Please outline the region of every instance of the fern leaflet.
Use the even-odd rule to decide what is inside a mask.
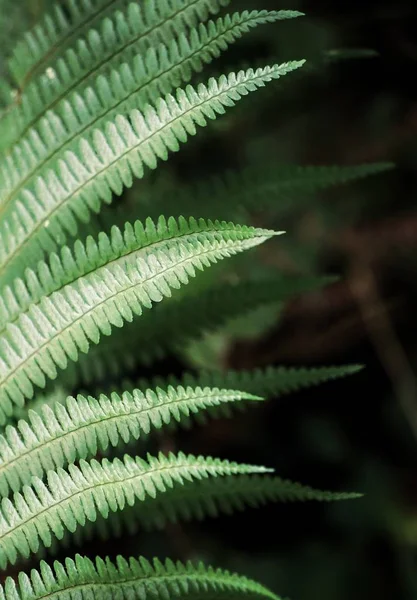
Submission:
[[[151,308],[153,304],[172,294],[171,290],[187,284],[190,278],[195,276],[196,269],[201,270],[213,263],[259,244],[270,238],[273,232],[246,227],[238,227],[231,224],[213,224],[211,231],[191,233],[185,240],[174,239],[163,248],[145,256],[137,251],[135,238],[131,243],[133,251],[112,262],[93,271],[47,296],[43,296],[38,304],[31,305],[27,311],[19,315],[15,323],[9,324],[0,337],[0,420],[4,422],[13,412],[13,404],[22,405],[25,399],[33,396],[34,386],[45,387],[47,377],[54,379],[57,375],[57,367],[65,369],[69,360],[78,361],[79,352],[88,353],[91,343],[98,344],[101,335],[110,335],[113,326],[122,327],[124,323],[142,314],[144,308]]]
[[[121,194],[124,187],[132,185],[133,176],[142,178],[145,166],[155,169],[158,159],[166,160],[170,151],[175,151],[192,135],[196,135],[196,125],[205,126],[208,119],[214,119],[242,97],[271,81],[302,65],[303,61],[232,74],[219,80],[211,79],[207,87],[202,84],[195,89],[189,86],[184,90],[178,90],[175,98],[169,95],[157,103],[155,109],[149,106],[144,112],[132,111],[128,118],[119,115],[113,123],[108,123],[103,132],[96,130],[91,143],[81,140],[77,153],[67,152],[60,163],[57,171],[48,171],[44,178],[38,178],[33,190],[28,189],[23,191],[13,210],[0,223],[0,262],[3,274],[1,279],[3,284],[9,283],[23,266],[32,266],[43,257],[44,252],[54,250],[57,244],[63,245],[67,236],[76,234],[78,221],[88,222],[91,212],[99,212],[102,202],[111,202],[113,194]]]
[[[276,595],[260,584],[249,579],[230,572],[203,566],[201,563],[195,566],[189,562],[184,564],[167,560],[163,563],[156,559],[152,563],[143,558],[126,560],[119,556],[114,564],[109,558],[103,560],[98,558],[93,562],[89,558],[77,555],[74,560],[67,558],[64,564],[55,561],[53,569],[42,561],[38,571],[33,570],[31,574],[20,573],[17,583],[10,578],[6,580],[4,587],[0,587],[0,600],[42,600],[46,597],[54,597],[58,600],[73,600],[75,593],[80,600],[112,600],[117,597],[147,598],[152,596],[156,600],[171,600],[190,597],[196,600],[208,600],[214,597],[226,600],[235,597],[241,597],[250,600],[281,600]]]
[[[0,438],[0,494],[7,497],[9,490],[17,491],[24,485],[30,483],[32,476],[42,477],[44,472],[96,455],[100,451],[106,450],[110,444],[115,447],[148,434],[153,428],[159,429],[173,420],[179,422],[185,417],[224,403],[231,403],[247,400],[259,400],[259,398],[243,392],[204,388],[170,388],[165,391],[159,389],[155,391],[147,390],[145,394],[136,389],[132,393],[126,392],[121,395],[114,393],[109,397],[102,395],[98,398],[80,396],[76,398],[68,397],[64,405],[58,403],[54,404],[52,409],[44,405],[38,413],[30,411],[27,421],[20,421],[16,427],[8,427]]]
[[[6,205],[14,200],[23,188],[33,184],[37,176],[42,176],[48,168],[53,168],[67,150],[74,151],[82,138],[89,138],[94,129],[100,129],[119,114],[127,115],[133,109],[144,110],[147,104],[153,104],[160,98],[190,79],[193,73],[201,71],[203,67],[251,28],[282,18],[280,12],[254,11],[228,15],[206,25],[202,24],[192,34],[190,38],[184,34],[168,43],[149,48],[146,53],[135,56],[130,64],[123,63],[118,69],[111,71],[108,77],[100,76],[84,92],[74,92],[54,106],[54,111],[49,111],[31,127],[27,126],[23,139],[11,149],[3,162],[3,197],[1,210],[5,210]]]
[[[73,532],[87,521],[95,521],[98,514],[106,518],[109,514],[142,501],[147,497],[154,498],[177,485],[182,485],[186,481],[237,474],[267,472],[266,468],[238,464],[211,458],[188,456],[181,454],[166,457],[161,454],[156,458],[148,455],[147,462],[139,458],[134,459],[126,455],[123,461],[115,459],[111,462],[105,459],[100,463],[94,460],[89,463],[81,460],[79,467],[70,464],[67,472],[62,469],[47,472],[47,486],[39,479],[34,477],[30,486],[23,487],[22,493],[14,493],[13,502],[6,498],[2,499],[0,513],[0,568],[6,568],[9,563],[14,564],[19,556],[27,557],[38,551],[40,544],[47,548],[52,545],[52,534],[58,539],[62,538],[65,530]]]

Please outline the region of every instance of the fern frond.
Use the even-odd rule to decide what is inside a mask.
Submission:
[[[201,216],[210,218],[213,214],[218,218],[236,218],[242,208],[251,211],[268,208],[280,213],[289,211],[294,212],[294,199],[337,185],[346,184],[393,169],[393,163],[371,163],[362,165],[344,166],[305,166],[277,164],[252,166],[239,171],[226,171],[223,175],[211,177],[196,184],[186,185],[176,184],[176,205],[178,212],[186,216],[193,213],[195,206],[201,207]],[[169,189],[173,186],[173,182],[166,182],[163,177],[150,186],[141,191],[141,202],[138,208],[139,212],[150,216],[164,212],[164,206],[170,203]]]
[[[207,5],[211,4],[218,8],[222,1],[198,0],[186,0],[185,4],[180,0],[162,2],[159,8],[154,0],[149,1],[144,12],[139,3],[116,0],[120,4],[125,4],[124,9],[112,13],[109,18],[100,21],[96,29],[88,29],[86,38],[77,39],[77,43],[49,66],[43,65],[43,70],[34,81],[25,86],[24,92],[18,94],[17,99],[2,126],[5,133],[1,148],[5,148],[28,132],[43,114],[54,108],[72,92],[76,92],[74,109],[77,115],[77,101],[79,94],[89,86],[95,79],[108,77],[111,71],[131,62],[135,55],[143,54],[147,49],[169,41],[174,36],[178,36],[184,28],[184,17],[196,21],[200,9],[207,15]],[[103,88],[107,91],[105,83]]]
[[[351,500],[362,497],[361,494],[349,492],[334,492],[318,490],[302,484],[274,476],[240,475],[233,478],[194,482],[169,491],[165,501],[157,497],[154,503],[147,502],[146,518],[144,511],[141,516],[135,509],[127,510],[126,514],[118,513],[114,522],[110,519],[106,524],[100,521],[99,525],[102,530],[101,537],[106,537],[110,534],[110,530],[103,536],[106,527],[112,527],[113,531],[134,530],[136,519],[139,526],[147,530],[164,527],[169,522],[174,523],[180,521],[202,520],[208,517],[217,517],[222,514],[231,514],[237,511],[243,511],[248,507],[255,508],[271,502],[303,502],[310,501],[327,502]],[[126,529],[127,521],[130,516],[131,526]],[[120,523],[115,525],[119,517]]]
[[[266,468],[227,462],[217,459],[180,455],[166,457],[161,454],[156,458],[148,455],[147,462],[139,458],[125,457],[123,461],[116,459],[111,462],[105,459],[100,463],[94,460],[89,463],[80,460],[80,466],[69,465],[68,470],[48,471],[46,484],[34,476],[31,486],[24,486],[22,493],[14,493],[13,502],[6,498],[2,500],[0,512],[0,568],[6,568],[8,564],[14,564],[20,556],[27,557],[38,551],[41,542],[47,549],[52,543],[52,535],[61,540],[66,530],[73,532],[87,521],[96,521],[98,513],[105,518],[111,513],[145,500],[146,497],[155,498],[177,485],[183,485],[184,481],[198,480],[210,477],[228,476],[238,474],[268,472]]]
[[[235,512],[241,512],[249,508],[257,508],[271,502],[285,503],[314,501],[319,502],[331,502],[346,501],[361,498],[361,494],[350,492],[334,492],[320,490],[275,476],[258,475],[254,474],[212,479],[205,481],[186,482],[183,486],[167,490],[163,497],[145,499],[143,503],[128,507],[123,511],[111,514],[107,520],[99,517],[95,523],[86,523],[86,526],[77,530],[74,535],[63,540],[64,546],[70,542],[80,546],[87,540],[99,538],[103,540],[121,537],[127,533],[131,535],[139,531],[161,529],[169,523],[177,523],[183,521],[203,520],[207,518],[215,518],[223,514],[231,515]]]
[[[147,255],[138,250],[133,228],[129,229],[130,236],[127,241],[118,238],[117,248],[99,248],[100,252],[116,253],[117,258],[47,296],[43,296],[37,304],[33,304],[18,316],[14,323],[9,323],[0,337],[0,421],[4,423],[6,418],[13,413],[13,404],[23,405],[25,399],[33,396],[34,386],[45,387],[47,377],[53,379],[57,376],[57,368],[65,369],[69,360],[76,362],[80,353],[88,353],[91,343],[98,344],[101,335],[110,335],[113,327],[122,327],[126,321],[132,321],[135,315],[140,316],[143,310],[171,295],[171,290],[186,284],[199,271],[222,259],[257,245],[270,238],[274,232],[229,224],[212,223],[208,231],[201,233],[198,227],[184,239],[178,238],[165,243],[163,249],[156,249]]]
[[[143,558],[126,560],[118,555],[114,563],[109,559],[96,558],[94,562],[86,557],[76,555],[74,560],[67,558],[64,563],[55,562],[53,569],[42,560],[38,571],[33,570],[31,574],[20,573],[16,583],[11,577],[6,580],[4,587],[0,587],[0,600],[41,600],[50,595],[60,600],[72,600],[76,593],[78,600],[111,600],[115,598],[153,598],[157,600],[171,600],[191,597],[197,600],[210,600],[214,597],[227,600],[234,598],[246,598],[250,600],[281,600],[276,595],[262,585],[247,578],[228,571],[206,567],[201,564],[174,562],[168,559],[162,563],[156,559],[150,562]]]
[[[74,151],[82,138],[88,138],[94,129],[101,129],[107,121],[112,121],[119,114],[125,115],[134,109],[143,110],[148,103],[153,104],[160,98],[190,79],[193,73],[199,71],[237,39],[252,28],[264,23],[270,23],[283,17],[280,11],[246,11],[241,14],[237,13],[219,19],[215,22],[209,21],[207,25],[202,24],[188,36],[183,32],[179,38],[156,47],[150,47],[145,55],[138,54],[129,64],[123,63],[120,68],[111,72],[109,77],[100,77],[83,93],[75,92],[54,106],[54,111],[45,114],[34,130],[26,126],[26,137],[13,147],[3,162],[3,178],[10,188],[8,194],[4,188],[3,207],[14,200],[21,190],[34,182],[37,176],[43,176],[48,168],[53,168],[67,150]],[[32,111],[35,105],[31,102]],[[36,95],[41,98],[40,92]],[[21,159],[26,156],[26,161]]]
[[[78,40],[82,33],[92,27],[97,20],[104,19],[107,14],[126,4],[130,0],[82,0],[78,3],[74,0],[66,0],[65,5],[56,3],[52,7],[32,29],[28,31],[18,40],[13,49],[12,55],[8,61],[9,70],[18,86],[22,87],[31,79],[45,70],[68,45]]]
[[[164,0],[157,3],[153,0],[148,1],[144,6],[130,0],[66,0],[64,7],[56,3],[52,10],[46,14],[41,22],[19,40],[9,61],[9,69],[17,82],[22,88],[32,78],[43,73],[52,66],[62,69],[66,66],[56,61],[60,58],[68,62],[71,69],[80,68],[77,58],[83,58],[86,68],[91,69],[104,58],[107,63],[123,44],[131,43],[134,34],[143,36],[154,31],[153,37],[147,43],[164,41],[163,34],[169,35],[173,30],[182,26],[194,27],[199,20],[206,20],[210,14],[214,14],[229,3],[229,0]],[[158,31],[158,27],[165,25],[164,32]],[[69,74],[63,71],[67,78]]]
[[[102,395],[98,398],[80,396],[67,398],[65,405],[57,403],[51,408],[43,406],[38,413],[30,411],[27,421],[20,421],[16,427],[7,427],[4,434],[0,436],[0,493],[4,498],[10,491],[17,491],[24,485],[30,483],[32,476],[42,477],[45,472],[96,455],[98,451],[105,451],[110,446],[116,446],[147,435],[153,429],[159,429],[173,421],[180,422],[183,418],[225,403],[235,403],[246,400],[261,400],[257,397],[240,391],[213,389],[170,387],[166,392],[160,389],[148,390],[144,394],[138,390],[121,394],[113,393],[109,397]]]
[[[179,385],[193,387],[197,385],[229,389],[242,389],[250,393],[258,394],[263,397],[273,397],[291,393],[310,387],[358,373],[364,368],[360,365],[343,365],[343,366],[308,368],[275,367],[271,366],[264,369],[245,370],[239,371],[229,370],[225,372],[207,371],[201,371],[196,374],[186,372],[181,378],[173,377],[164,378],[156,377],[151,381],[143,379],[131,384],[134,387],[144,390],[154,386],[165,390],[168,386],[175,386]]]
[[[158,305],[152,313],[145,313],[141,320],[128,325],[126,331],[115,332],[110,339],[106,340],[79,361],[75,377],[84,384],[102,381],[104,377],[115,377],[133,370],[140,364],[148,364],[157,359],[163,358],[168,351],[174,351],[185,343],[196,338],[204,332],[217,329],[233,318],[243,316],[254,309],[267,305],[280,303],[300,293],[320,288],[333,279],[304,276],[297,277],[285,276],[278,276],[273,279],[264,279],[234,283],[224,282],[204,290],[187,294],[178,299],[174,298],[168,302]]]
[[[89,30],[87,39],[81,40],[62,57],[50,66],[32,83],[27,86],[19,99],[19,103],[11,114],[12,119],[5,123],[4,129],[14,129],[6,140],[7,145],[28,132],[47,111],[55,109],[67,99],[77,111],[77,98],[95,81],[101,81],[98,91],[100,97],[109,90],[104,79],[110,76],[112,70],[123,70],[137,56],[144,55],[148,49],[168,44],[171,39],[179,38],[184,31],[184,21],[189,21],[191,31],[196,30],[199,18],[204,21],[210,13],[218,12],[219,6],[228,4],[229,0],[187,0],[165,1],[159,4],[151,0],[144,11],[138,3],[127,4],[124,10],[115,12],[112,17],[103,20],[98,30]],[[294,17],[300,14],[292,11],[282,11],[277,18],[281,19]],[[71,102],[70,95],[76,93]]]
[[[201,84],[195,89],[188,85],[185,90],[178,90],[175,98],[169,95],[156,103],[156,109],[148,106],[144,113],[132,111],[128,118],[119,115],[112,124],[108,122],[103,132],[95,130],[92,142],[81,140],[77,152],[66,152],[56,172],[49,169],[43,178],[38,178],[33,189],[24,189],[11,210],[6,212],[0,224],[0,259],[3,285],[10,282],[22,267],[34,265],[47,252],[54,250],[57,244],[63,245],[68,234],[72,235],[76,233],[79,221],[88,222],[91,212],[99,212],[102,202],[110,203],[114,194],[121,194],[123,188],[132,184],[134,177],[143,177],[144,167],[155,168],[159,159],[166,160],[170,151],[175,151],[192,135],[196,135],[196,126],[205,126],[208,119],[214,119],[243,96],[301,66],[303,60],[229,75],[218,80],[210,79],[208,86]]]
[[[65,245],[58,254],[51,253],[47,261],[38,263],[36,271],[27,270],[22,278],[17,278],[11,285],[4,288],[0,300],[0,333],[9,324],[14,322],[19,315],[27,311],[31,305],[39,303],[42,298],[62,289],[65,285],[75,282],[86,275],[135,252],[137,257],[146,257],[157,251],[169,249],[175,240],[186,242],[190,236],[216,231],[220,229],[230,229],[230,223],[213,222],[202,219],[197,220],[192,217],[188,220],[181,217],[177,219],[160,216],[156,222],[149,218],[144,222],[126,223],[122,231],[114,225],[108,234],[102,231],[96,238],[88,236],[84,244],[79,239],[71,249]]]
[[[342,365],[344,366],[308,368],[268,367],[264,369],[219,372],[213,371],[202,371],[195,373],[186,373],[181,377],[156,377],[149,380],[142,378],[135,380],[130,380],[125,376],[122,380],[123,389],[140,389],[144,391],[155,388],[166,390],[171,386],[195,387],[201,385],[223,389],[239,389],[268,398],[280,397],[304,389],[352,375],[359,372],[364,368],[360,365]],[[84,383],[95,384],[101,393],[102,387],[96,383],[104,380],[106,375],[114,375],[109,362],[98,363],[97,370],[92,373],[88,374],[83,362],[81,362],[83,379],[78,371],[75,376],[71,373],[70,379],[75,379],[78,384],[80,378]],[[214,407],[195,415],[195,421],[201,424],[206,424],[207,416],[214,417],[229,417],[234,416],[230,406],[224,404],[218,407]],[[131,363],[122,365],[131,369],[135,364],[134,359],[131,355]],[[236,408],[246,409],[246,404],[239,404]],[[188,426],[190,422],[184,419],[181,425]],[[109,372],[104,371],[107,363]],[[120,369],[122,361],[118,362]],[[116,375],[122,374],[118,370]],[[91,361],[91,367],[95,364]]]

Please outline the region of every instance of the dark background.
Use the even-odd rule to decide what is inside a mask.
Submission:
[[[308,14],[304,19],[260,28],[236,45],[222,60],[225,65],[307,57],[308,71],[245,104],[237,108],[220,131],[209,135],[174,161],[180,181],[194,176],[200,177],[228,166],[235,168],[271,157],[280,162],[307,164],[353,164],[376,161],[394,161],[396,170],[354,184],[302,199],[280,218],[279,197],[272,215],[259,213],[255,218],[269,226],[272,219],[287,230],[288,240],[280,252],[266,258],[280,267],[289,264],[307,272],[342,274],[342,280],[319,294],[305,296],[288,306],[278,325],[256,340],[237,341],[229,347],[228,364],[240,369],[273,364],[302,365],[364,363],[367,369],[352,378],[270,402],[257,412],[195,431],[179,440],[180,447],[265,463],[276,467],[278,474],[324,488],[362,491],[366,497],[355,502],[331,505],[279,505],[185,528],[181,548],[260,579],[280,594],[301,600],[406,599],[417,598],[417,488],[416,275],[417,215],[415,207],[417,144],[417,5],[413,2],[313,1],[287,3],[284,8],[298,8]],[[359,58],[349,58],[345,49],[368,49]],[[176,532],[170,538],[174,549],[179,544]],[[262,2],[262,8],[276,8],[275,2]]]

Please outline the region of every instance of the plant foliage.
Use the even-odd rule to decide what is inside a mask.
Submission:
[[[273,198],[332,185],[384,170],[390,165],[369,165],[347,168],[272,167],[206,183],[196,191],[156,186],[137,198],[136,217],[96,234],[101,211],[140,179],[249,94],[303,66],[303,59],[234,71],[198,83],[195,76],[252,28],[302,16],[295,10],[258,10],[219,14],[229,0],[68,0],[41,3],[31,14],[27,5],[0,0],[1,12],[10,14],[0,24],[3,57],[1,77],[0,148],[0,519],[0,569],[4,569],[45,549],[56,550],[58,540],[67,545],[91,536],[111,537],[123,531],[161,527],[166,523],[228,513],[268,501],[353,499],[357,494],[323,492],[273,476],[268,468],[179,453],[116,456],[124,448],[137,450],[155,430],[229,413],[229,407],[249,404],[355,372],[356,366],[305,370],[276,367],[250,372],[202,373],[145,381],[139,365],[179,351],[186,342],[260,306],[281,304],[300,291],[313,290],[328,282],[324,279],[280,275],[275,278],[232,281],[220,278],[215,285],[189,286],[196,275],[219,262],[257,246],[283,232],[233,222],[241,205],[250,213],[260,198],[267,207]],[[53,598],[209,598],[231,597],[278,598],[263,586],[235,574],[198,565],[119,558],[92,561],[79,555],[50,567],[43,561],[35,571],[7,577],[0,591],[2,600]],[[12,20],[25,27],[33,18],[38,21],[10,49],[5,42]],[[78,393],[81,386],[103,387],[117,379],[120,391]]]

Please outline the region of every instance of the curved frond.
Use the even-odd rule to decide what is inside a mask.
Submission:
[[[32,476],[42,477],[47,471],[96,455],[98,451],[105,451],[110,446],[114,447],[145,436],[153,429],[159,429],[173,421],[180,422],[191,415],[225,403],[235,403],[246,400],[259,400],[259,397],[233,390],[171,387],[166,390],[147,390],[145,394],[138,390],[121,394],[113,393],[109,397],[102,395],[98,398],[80,396],[67,398],[64,405],[57,403],[51,407],[43,406],[37,413],[30,410],[27,421],[20,421],[16,427],[8,426],[0,439],[0,493],[4,498],[10,491],[17,491],[24,485],[30,483]]]
[[[5,286],[0,297],[0,333],[9,324],[15,322],[19,315],[27,311],[31,305],[39,303],[42,298],[62,289],[65,285],[75,282],[84,276],[105,266],[109,267],[111,263],[120,262],[120,259],[135,252],[137,257],[146,257],[157,251],[169,249],[175,240],[185,242],[199,234],[230,229],[230,223],[191,218],[185,219],[181,216],[177,219],[160,216],[156,222],[149,218],[144,222],[125,223],[123,230],[113,225],[109,234],[101,231],[96,239],[89,235],[84,244],[78,239],[72,248],[64,246],[58,254],[51,252],[47,261],[38,263],[36,270],[27,270],[22,278],[18,278],[9,286]]]
[[[14,72],[19,71],[20,84],[14,102],[2,121],[3,134],[0,148],[5,149],[28,131],[44,113],[52,109],[73,91],[82,92],[100,75],[109,75],[111,70],[131,61],[134,56],[180,35],[181,31],[196,27],[199,20],[206,20],[209,15],[217,12],[222,5],[227,5],[230,0],[164,0],[160,2],[149,0],[144,7],[138,1],[122,0],[81,0],[81,6],[74,0],[68,0],[71,6],[67,14],[65,8],[47,16],[45,20],[46,27],[35,28],[35,36],[28,33],[17,51],[21,64],[17,70],[12,66]],[[54,40],[49,37],[60,29],[64,30],[62,39]],[[86,34],[80,37],[80,28]]]
[[[142,113],[135,110],[126,117],[120,115],[102,131],[95,130],[91,144],[86,139],[80,142],[77,152],[66,151],[56,170],[48,170],[44,177],[39,177],[34,187],[23,190],[11,209],[6,211],[0,224],[0,259],[3,285],[10,282],[24,266],[32,266],[48,252],[54,250],[57,244],[62,245],[68,235],[75,235],[80,221],[88,222],[91,212],[99,212],[103,202],[111,203],[113,194],[119,195],[126,186],[132,185],[133,177],[142,177],[145,167],[155,168],[159,159],[166,160],[170,151],[175,151],[191,136],[196,134],[196,126],[205,126],[208,119],[214,119],[243,96],[301,66],[303,61],[279,65],[223,76],[218,80],[210,79],[208,86],[201,84],[195,89],[191,86],[177,90],[176,97],[170,95],[156,103],[156,109],[149,106]]]
[[[113,514],[107,519],[99,518],[95,523],[89,523],[69,538],[64,539],[64,546],[70,542],[80,546],[87,540],[100,538],[104,540],[138,532],[164,528],[169,523],[176,523],[184,521],[203,520],[207,518],[215,518],[223,514],[231,515],[236,512],[241,512],[249,508],[257,508],[271,502],[278,503],[315,501],[323,502],[347,501],[362,498],[361,494],[350,492],[334,492],[320,490],[275,476],[242,475],[226,478],[219,478],[185,483],[181,488],[177,487],[167,491],[163,497],[156,496],[155,500],[145,499],[143,503]]]
[[[169,522],[174,523],[179,521],[202,520],[208,517],[216,517],[222,514],[231,514],[235,512],[244,510],[248,507],[255,508],[271,502],[301,502],[310,501],[327,502],[351,500],[362,497],[361,494],[349,492],[333,492],[319,490],[299,483],[273,476],[241,475],[231,478],[222,480],[200,481],[185,485],[182,489],[178,488],[171,490],[165,499],[159,498],[152,505],[148,502],[146,517],[140,515],[134,508],[132,513],[129,509],[125,515],[120,514],[116,515],[126,523],[129,515],[132,521],[132,528],[137,516],[137,523],[144,529],[162,528]],[[111,519],[107,525],[111,527]],[[101,527],[107,527],[102,523]]]
[[[148,456],[147,462],[139,458],[125,457],[123,461],[116,459],[111,462],[105,459],[100,463],[94,460],[89,463],[80,460],[80,466],[69,465],[68,470],[48,471],[46,484],[34,476],[31,486],[25,486],[21,493],[15,493],[12,501],[6,498],[2,500],[0,512],[0,568],[4,569],[9,564],[15,564],[19,557],[27,557],[38,551],[40,544],[47,548],[51,546],[53,536],[61,540],[66,530],[73,532],[87,521],[96,521],[98,514],[107,519],[110,512],[114,512],[144,501],[147,497],[156,498],[170,489],[187,481],[249,473],[264,473],[269,471],[263,467],[237,464],[210,458],[187,456],[181,453],[167,457],[160,454],[157,458]]]
[[[204,566],[202,564],[194,565],[190,562],[184,563],[167,560],[162,563],[156,559],[150,562],[143,558],[126,560],[119,555],[114,563],[109,558],[103,559],[97,557],[93,563],[89,558],[77,555],[74,560],[67,558],[64,563],[55,562],[52,568],[42,561],[38,571],[33,570],[31,574],[20,573],[16,582],[9,577],[0,591],[0,600],[42,600],[47,596],[52,596],[58,600],[72,600],[76,593],[79,600],[112,600],[117,597],[153,598],[157,600],[171,600],[191,597],[196,600],[210,600],[214,597],[226,600],[233,598],[246,598],[250,600],[280,600],[277,596],[260,584],[249,579],[231,572]]]
[[[295,392],[304,388],[310,387],[358,373],[364,368],[360,365],[341,365],[343,366],[307,368],[275,367],[271,366],[264,369],[245,370],[239,371],[229,370],[225,372],[209,371],[201,371],[197,373],[185,373],[181,378],[173,377],[165,378],[155,377],[152,382],[143,379],[136,382],[133,386],[144,390],[151,387],[158,387],[165,390],[169,385],[175,386],[180,385],[194,387],[198,381],[198,385],[231,389],[242,389],[250,393],[258,394],[263,397],[274,397]]]
[[[143,110],[147,104],[153,104],[160,98],[190,79],[193,73],[201,71],[204,65],[210,62],[237,39],[252,28],[264,23],[270,23],[283,17],[280,11],[245,11],[202,24],[189,35],[182,33],[179,38],[158,46],[149,48],[146,53],[136,55],[129,64],[124,63],[106,77],[101,75],[84,93],[75,91],[54,106],[54,112],[48,111],[36,125],[35,129],[29,128],[26,134],[5,158],[2,165],[4,182],[9,184],[9,191],[3,186],[1,203],[3,212],[6,205],[14,200],[22,189],[34,183],[37,176],[41,177],[63,157],[66,151],[75,151],[82,138],[89,138],[93,129],[101,129],[107,121],[112,121],[119,114],[126,115],[133,109]]]
[[[187,283],[199,271],[222,259],[257,245],[271,237],[274,232],[229,224],[212,223],[209,231],[201,233],[198,227],[184,239],[178,238],[165,243],[164,247],[147,254],[137,250],[137,239],[133,228],[128,229],[131,235],[128,240],[119,239],[116,250],[105,246],[100,252],[118,253],[119,258],[104,265],[66,285],[62,289],[42,298],[19,315],[15,322],[8,325],[0,337],[0,418],[2,422],[13,413],[13,404],[22,405],[25,399],[33,396],[35,386],[44,388],[47,378],[54,379],[57,375],[57,368],[66,369],[69,360],[76,362],[80,353],[88,353],[91,343],[98,344],[102,335],[110,335],[113,327],[122,327],[126,321],[132,321],[135,315],[140,316],[143,310],[171,295],[172,291]]]
[[[141,190],[141,201],[137,208],[140,214],[152,215],[164,212],[164,207],[170,204],[169,189],[175,185],[176,191],[176,205],[178,212],[186,216],[193,213],[195,206],[201,207],[201,216],[211,218],[213,214],[218,218],[236,218],[242,211],[257,211],[261,209],[273,210],[276,214],[294,213],[294,201],[318,191],[338,185],[347,184],[367,177],[385,172],[394,168],[393,163],[370,163],[369,164],[342,166],[308,166],[277,164],[251,166],[239,171],[228,170],[220,176],[216,175],[195,184],[185,185],[160,178],[152,185]]]

